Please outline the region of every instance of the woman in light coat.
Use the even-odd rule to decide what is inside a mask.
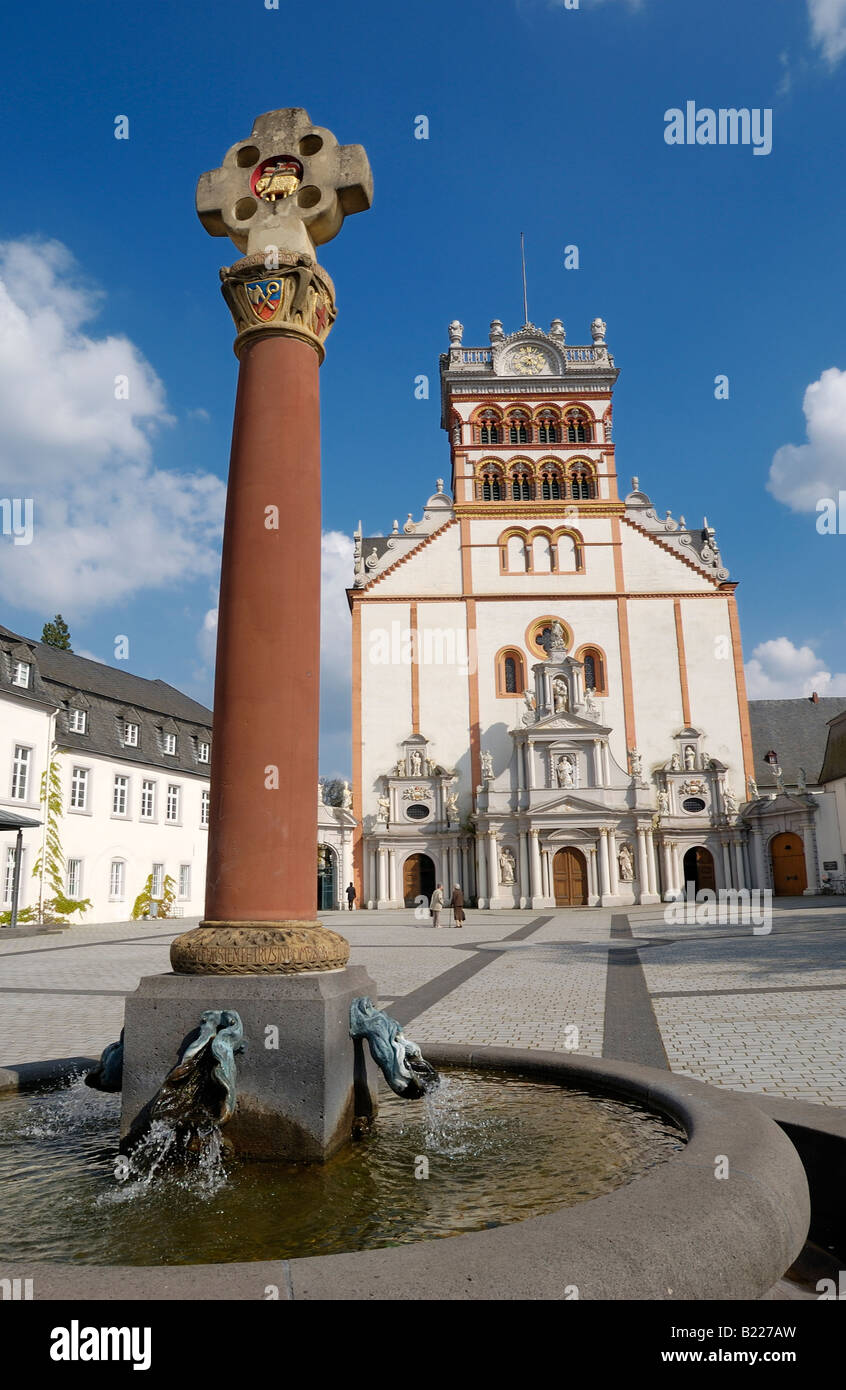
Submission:
[[[444,894],[442,884],[438,884],[432,895],[430,902],[430,908],[432,916],[434,929],[440,927],[439,917],[440,913],[444,906]]]

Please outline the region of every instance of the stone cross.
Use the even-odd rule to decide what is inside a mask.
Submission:
[[[288,108],[263,114],[256,119],[250,138],[232,145],[219,168],[202,174],[197,185],[196,210],[207,231],[214,236],[229,236],[243,254],[265,256],[270,270],[275,267],[268,257],[272,250],[314,256],[315,247],[336,237],[346,216],[370,208],[374,183],[368,159],[362,145],[340,145],[328,129],[314,126],[304,108]]]

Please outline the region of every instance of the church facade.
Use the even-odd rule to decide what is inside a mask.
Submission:
[[[355,580],[349,592],[353,629],[353,769],[356,883],[362,907],[411,906],[439,883],[462,886],[466,899],[490,908],[653,903],[679,896],[686,882],[715,889],[760,886],[764,853],[754,846],[741,808],[757,794],[735,593],[711,526],[660,515],[637,479],[620,489],[613,433],[613,392],[618,373],[599,318],[586,345],[569,346],[560,319],[545,332],[529,324],[508,336],[495,320],[486,346],[465,347],[460,323],[450,325],[450,348],[441,358],[442,422],[450,444],[451,488],[440,480],[421,517],[376,538],[355,534]]]

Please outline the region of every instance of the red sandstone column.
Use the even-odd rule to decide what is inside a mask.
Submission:
[[[240,363],[225,518],[218,624],[205,917],[200,927],[174,940],[170,958],[176,973],[224,974],[285,973],[341,968],[349,958],[348,942],[316,921],[321,524],[319,368],[336,311],[332,281],[314,258],[315,246],[335,237],[347,214],[369,208],[373,183],[366,156],[360,146],[339,146],[330,131],[313,125],[303,108],[290,108],[258,117],[249,140],[233,145],[220,168],[200,177],[197,211],[210,234],[230,237],[247,256],[221,271],[222,289],[238,330],[235,347]]]
[[[318,357],[312,346],[292,338],[266,337],[245,345],[241,360],[232,441],[220,591],[205,918],[207,922],[316,920],[321,521]]]

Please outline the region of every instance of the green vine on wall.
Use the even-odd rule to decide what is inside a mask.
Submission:
[[[39,851],[31,874],[40,881],[39,903],[19,909],[17,919],[19,923],[67,924],[70,917],[76,913],[83,914],[92,906],[90,899],[73,900],[66,895],[64,884],[65,857],[61,845],[59,826],[62,813],[62,799],[61,776],[57,765],[54,760],[49,766],[49,790],[47,769],[42,775],[40,785],[40,802],[46,822],[46,834],[43,846]],[[11,910],[0,915],[0,922],[7,925],[11,920]],[[52,897],[44,898],[45,884],[52,890]],[[42,862],[45,868],[42,877]]]
[[[153,898],[153,877],[152,872],[148,877],[142,891],[136,899],[131,915],[132,921],[150,917],[153,903],[157,903],[157,918],[169,918],[175,898],[175,880],[169,875],[165,875],[163,882],[163,892],[159,897]]]

